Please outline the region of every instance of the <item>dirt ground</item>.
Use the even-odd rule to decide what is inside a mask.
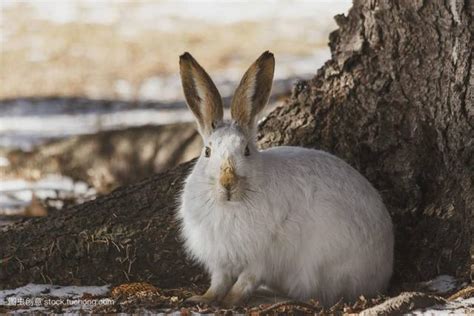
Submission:
[[[75,307],[74,312],[93,313],[172,313],[180,315],[190,315],[195,313],[225,315],[346,315],[398,315],[407,313],[430,314],[438,313],[467,314],[473,312],[474,308],[469,306],[470,299],[474,294],[474,288],[469,286],[462,289],[452,290],[439,296],[435,293],[405,292],[393,297],[387,296],[380,296],[368,299],[362,296],[357,301],[350,303],[339,302],[330,307],[323,307],[316,301],[301,302],[283,299],[279,300],[264,296],[256,297],[253,302],[249,302],[246,306],[229,309],[222,309],[217,306],[201,304],[197,305],[187,303],[186,298],[204,289],[197,286],[193,289],[186,288],[168,289],[159,289],[149,283],[129,283],[114,287],[105,295],[94,295],[87,292],[75,300],[86,303],[81,307]],[[45,309],[37,309],[36,311],[60,313],[69,313],[73,311],[67,300],[45,295],[38,300],[37,296],[36,303],[48,300],[60,302],[54,306],[50,306]],[[0,312],[27,311],[24,306],[0,307]],[[41,303],[35,308],[41,308]]]

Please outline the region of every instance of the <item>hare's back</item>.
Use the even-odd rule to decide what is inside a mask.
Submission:
[[[379,194],[366,178],[350,165],[341,159],[329,153],[323,151],[299,147],[282,146],[268,149],[262,152],[265,156],[266,163],[265,164],[266,174],[275,178],[273,183],[279,183],[282,190],[288,190],[295,189],[294,194],[298,195],[301,190],[296,190],[300,188],[308,195],[308,198],[315,197],[341,202],[351,203],[353,207],[359,204],[361,208],[365,209],[374,207],[385,210]]]
[[[283,146],[279,147],[274,147],[261,152],[265,155],[266,167],[271,168],[278,168],[280,172],[287,172],[294,175],[306,174],[306,178],[310,179],[315,176],[318,178],[326,178],[325,180],[333,179],[335,181],[343,180],[345,183],[350,182],[363,180],[368,182],[359,172],[343,160],[329,153],[324,151],[300,147]]]

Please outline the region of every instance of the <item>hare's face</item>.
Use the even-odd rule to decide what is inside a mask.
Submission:
[[[222,201],[238,201],[246,197],[246,193],[251,191],[252,176],[258,168],[259,154],[251,140],[247,137],[237,125],[233,124],[223,124],[214,130],[214,131],[205,141],[204,147],[199,158],[199,170],[203,171],[200,176],[204,177],[216,192],[218,199]]]

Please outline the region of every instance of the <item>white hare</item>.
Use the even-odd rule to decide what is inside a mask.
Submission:
[[[394,241],[391,218],[378,193],[362,175],[342,160],[326,152],[298,147],[278,147],[260,151],[255,147],[255,117],[266,106],[271,90],[275,61],[272,53],[264,52],[247,71],[236,91],[231,104],[232,121],[224,121],[222,100],[216,87],[206,72],[188,52],[180,56],[180,71],[184,93],[189,107],[196,118],[204,143],[204,148],[192,171],[185,181],[178,217],[181,223],[181,232],[187,252],[205,267],[211,276],[211,284],[205,295],[189,298],[194,302],[212,303],[228,307],[245,303],[257,287],[265,286],[288,297],[300,300],[317,299],[324,305],[330,305],[342,298],[352,300],[361,295],[371,296],[383,291],[387,286],[392,273]]]

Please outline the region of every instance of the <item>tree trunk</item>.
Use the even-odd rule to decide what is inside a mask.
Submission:
[[[295,145],[324,149],[343,158],[360,171],[380,190],[395,222],[396,232],[396,251],[395,280],[402,281],[426,279],[440,273],[467,277],[470,272],[470,250],[474,228],[473,214],[474,118],[473,98],[474,92],[472,1],[373,1],[356,0],[347,17],[336,16],[340,28],[330,35],[331,58],[310,81],[298,83],[286,105],[275,110],[259,125],[259,143],[263,148],[279,145]],[[119,283],[134,280],[148,280],[161,287],[201,286],[205,280],[199,270],[185,259],[177,235],[177,225],[173,217],[182,181],[193,163],[187,163],[135,185],[120,188],[110,194],[46,218],[29,220],[0,233],[0,287],[7,288],[33,281],[63,284],[82,284]]]

